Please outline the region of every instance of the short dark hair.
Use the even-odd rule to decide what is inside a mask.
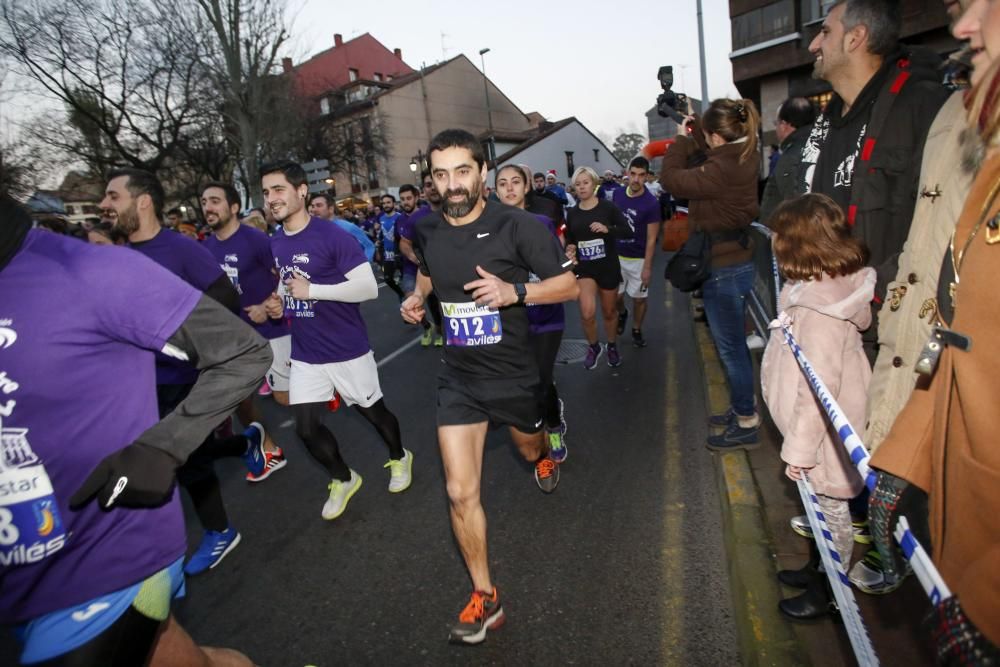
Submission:
[[[310,204],[317,199],[322,198],[326,200],[327,206],[334,207],[334,202],[328,193],[318,192],[320,193],[315,193],[309,197],[309,204]]]
[[[545,179],[545,174],[541,172],[535,172],[533,175],[532,179],[539,178]]]
[[[875,55],[887,56],[896,49],[900,36],[902,20],[900,2],[896,0],[839,0],[833,6],[846,5],[842,20],[846,32],[859,25],[864,25],[868,32],[868,52]]]
[[[634,167],[637,168],[642,169],[648,173],[650,168],[649,161],[645,157],[641,156],[637,156],[631,160],[629,164],[630,169]]]
[[[174,207],[167,210],[165,213],[166,216],[175,215],[183,217],[183,214],[179,207]]]
[[[260,169],[260,177],[275,173],[282,173],[288,182],[296,189],[307,184],[308,180],[305,172],[299,163],[289,160],[282,160],[269,163],[262,165]]]
[[[474,135],[463,129],[451,128],[438,133],[430,142],[427,152],[430,158],[435,151],[442,151],[449,148],[464,148],[470,151],[472,157],[480,169],[486,164],[486,156],[482,145]]]
[[[379,197],[379,201],[383,200],[385,198],[390,198],[394,203],[396,200],[395,196],[389,193],[384,193]]]
[[[404,192],[408,192],[413,193],[414,197],[419,197],[420,191],[412,184],[408,183],[399,187],[399,192],[401,196]]]
[[[164,189],[158,178],[151,172],[133,167],[125,167],[111,170],[106,177],[109,182],[120,177],[124,177],[128,179],[126,187],[132,197],[137,197],[145,194],[150,196],[152,201],[155,215],[158,219],[162,218],[165,198]]]
[[[223,190],[227,203],[230,207],[234,205],[241,206],[240,196],[238,192],[232,184],[219,181],[213,181],[205,184],[202,188],[202,195],[207,189],[216,188]]]
[[[787,123],[797,129],[810,125],[815,121],[816,115],[816,109],[810,100],[804,97],[792,97],[785,100],[779,108],[778,115],[778,119]]]

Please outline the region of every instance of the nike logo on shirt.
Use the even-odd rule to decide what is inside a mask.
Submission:
[[[489,236],[489,233],[478,233],[477,236],[477,238],[483,238]]]

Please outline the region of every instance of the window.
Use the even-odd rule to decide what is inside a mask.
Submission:
[[[330,103],[328,98],[322,98],[320,101],[320,110],[322,115],[330,114]]]
[[[750,11],[744,14],[732,18],[732,48],[736,50],[755,45],[793,32],[793,0],[779,0],[779,1]],[[799,0],[805,2],[808,0]]]
[[[596,149],[593,149],[594,156],[594,160],[595,162],[599,162],[599,149],[594,148]]]
[[[800,0],[800,12],[802,25],[807,25],[811,23],[821,21],[823,17],[823,0]]]
[[[394,79],[394,76],[392,75],[387,75],[386,74],[385,81],[390,82]]]
[[[571,178],[575,170],[574,159],[573,157],[574,153],[573,151],[565,151],[566,158],[567,174],[567,178]]]
[[[366,164],[368,175],[368,189],[375,189],[379,188],[379,184],[377,170],[377,165],[374,154],[368,153],[365,157]]]
[[[349,81],[353,82],[358,80],[359,76],[359,71],[354,68],[349,68]]]
[[[375,81],[379,81],[379,82],[383,80],[383,77],[381,73],[377,72],[376,71],[373,75],[374,82]]]

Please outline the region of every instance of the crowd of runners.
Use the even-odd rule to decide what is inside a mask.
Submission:
[[[972,275],[996,275],[977,244],[997,242],[997,64],[1000,14],[989,0],[948,3],[972,66],[971,90],[952,97],[915,50],[897,50],[898,14],[871,0],[847,0],[834,5],[810,48],[835,97],[817,119],[807,100],[792,97],[777,112],[781,151],[761,202],[757,196],[759,112],[750,100],[715,100],[700,117],[686,116],[654,185],[647,157],[635,156],[620,177],[581,166],[564,189],[555,176],[521,164],[496,164],[492,187],[483,145],[465,129],[444,129],[428,144],[428,172],[362,213],[339,211],[328,194],[310,195],[305,171],[294,161],[273,162],[260,168],[264,207],[241,215],[241,196],[231,182],[206,183],[200,196],[204,228],[165,221],[165,191],[156,175],[129,167],[108,173],[102,208],[106,217],[80,240],[37,227],[15,202],[0,201],[0,584],[0,623],[15,627],[26,665],[252,664],[237,651],[197,646],[170,613],[171,600],[184,592],[184,579],[217,568],[242,539],[228,516],[214,460],[240,456],[248,483],[262,483],[289,463],[259,402],[271,399],[294,419],[296,435],[327,474],[327,488],[315,493],[322,520],[337,520],[364,482],[344,457],[326,416],[343,405],[356,411],[384,442],[387,491],[402,494],[432,461],[415,461],[397,417],[386,403],[360,303],[377,299],[381,284],[396,294],[400,317],[428,348],[441,347],[444,365],[437,380],[436,425],[452,527],[473,590],[451,627],[450,642],[475,645],[505,620],[501,595],[490,573],[480,475],[488,429],[505,426],[543,494],[555,492],[568,454],[566,407],[557,390],[553,369],[566,323],[565,302],[577,301],[587,347],[583,368],[619,367],[646,345],[643,328],[660,225],[670,216],[670,192],[688,203],[693,230],[707,236],[705,310],[729,382],[731,408],[708,419],[719,430],[706,444],[718,452],[754,447],[760,423],[743,309],[754,278],[749,223],[759,214],[774,231],[773,252],[785,282],[777,323],[794,327],[853,420],[866,425],[880,479],[870,502],[875,550],[850,577],[863,590],[889,593],[907,575],[886,532],[911,483],[931,495],[930,544],[959,595],[938,612],[945,652],[962,652],[978,665],[995,658],[997,633],[995,519],[983,519],[961,535],[942,533],[942,522],[970,522],[940,500],[995,506],[996,489],[970,479],[957,489],[953,469],[914,453],[910,439],[920,439],[923,453],[965,442],[988,480],[997,457],[981,453],[979,423],[954,431],[980,408],[956,402],[968,359],[989,347],[955,334],[937,348],[909,351],[900,339],[909,326],[893,314],[914,306],[926,320],[928,301],[913,303],[921,282],[934,282],[932,323],[965,325],[974,338],[993,331]],[[845,565],[867,502],[850,504],[862,487],[777,337],[771,336],[762,371],[765,402],[784,439],[782,454],[790,478],[811,477]],[[828,598],[815,560],[780,577],[807,592],[783,602],[782,611],[795,619],[826,614]],[[933,184],[925,180],[929,155],[960,153],[959,145],[938,144],[968,124],[975,155]],[[895,393],[883,387],[893,370],[926,363],[953,373],[921,393],[911,372]],[[189,495],[203,539],[189,556],[178,487]],[[933,248],[921,247],[922,217],[951,224]],[[979,574],[961,580],[956,553]],[[944,190],[953,207],[928,211]],[[946,245],[951,268],[936,282]],[[624,353],[619,339],[628,329],[633,352]],[[90,386],[68,397],[59,386]]]

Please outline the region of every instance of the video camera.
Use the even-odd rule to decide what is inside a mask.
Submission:
[[[657,112],[660,116],[670,118],[680,125],[683,121],[688,110],[688,97],[682,93],[677,93],[671,90],[673,83],[673,75],[672,66],[661,66],[658,71],[658,78],[663,92],[657,98]]]

